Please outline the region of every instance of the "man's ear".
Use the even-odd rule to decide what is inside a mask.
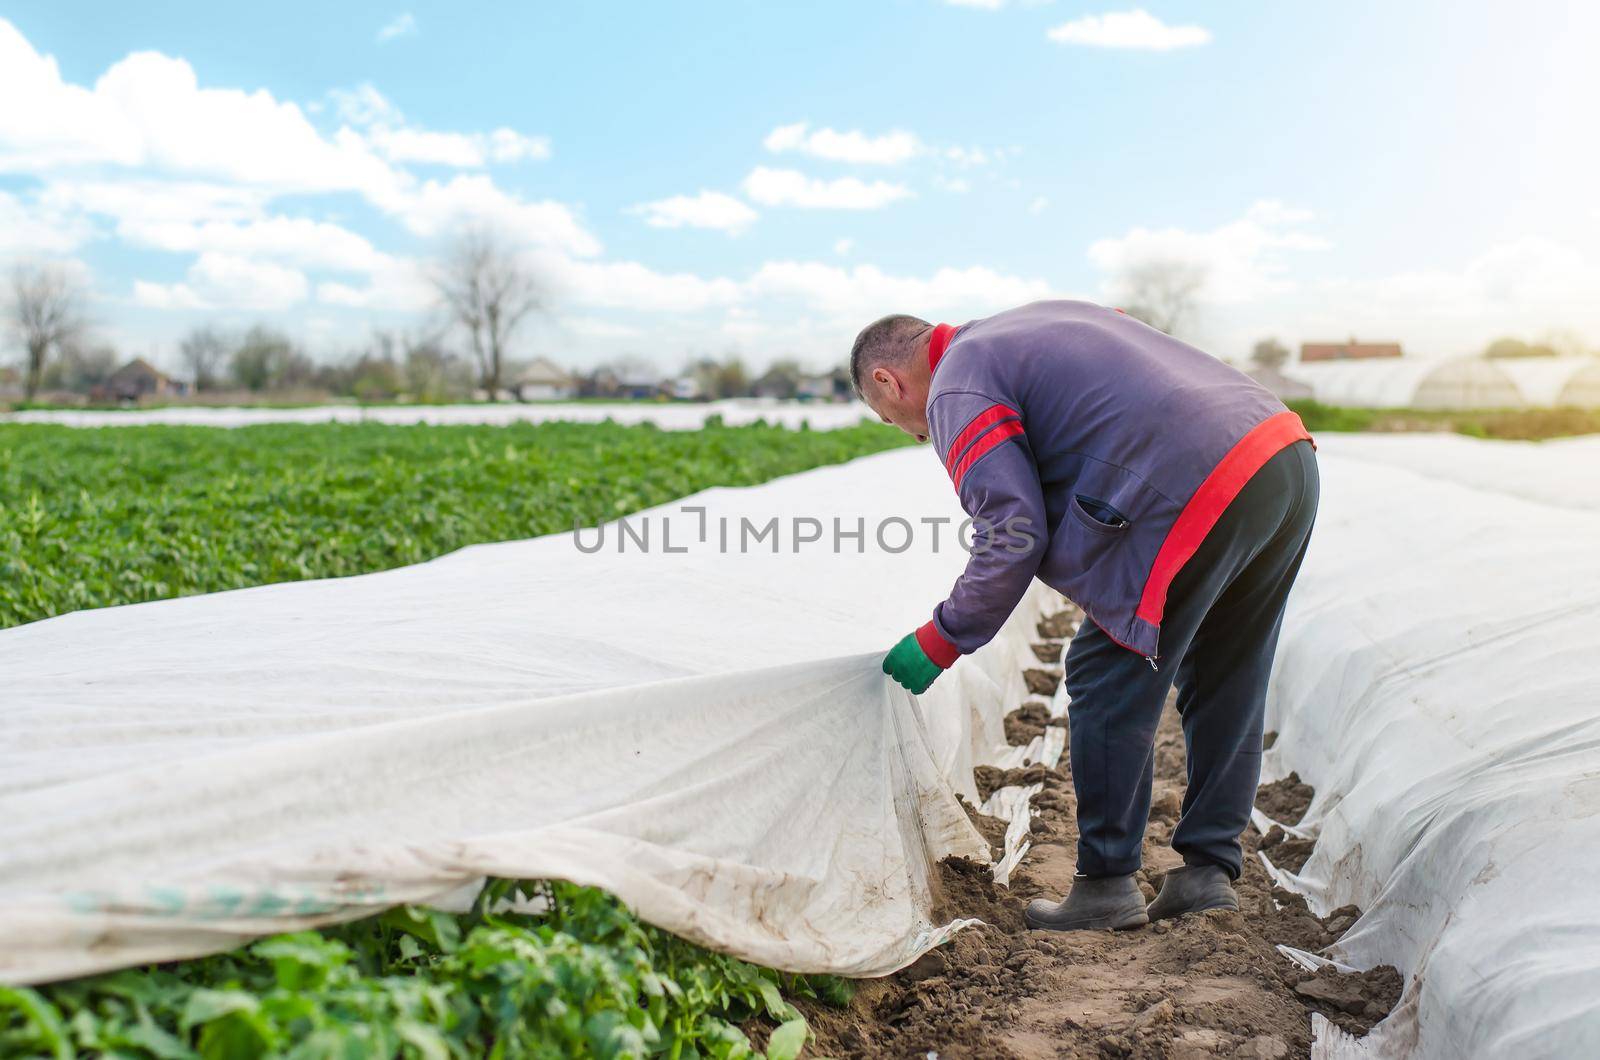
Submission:
[[[873,370],[872,376],[874,383],[878,385],[880,391],[897,399],[903,397],[903,388],[899,379],[886,367],[880,365]]]

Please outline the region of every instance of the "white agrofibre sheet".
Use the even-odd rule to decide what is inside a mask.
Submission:
[[[39,981],[225,949],[254,936],[364,915],[400,902],[462,903],[486,876],[564,878],[613,890],[650,921],[713,947],[784,969],[875,975],[906,965],[957,927],[930,921],[929,867],[945,855],[988,856],[953,794],[978,802],[971,770],[1008,752],[1001,719],[1025,699],[1021,676],[1038,614],[1059,609],[1060,598],[1038,584],[1002,634],[915,700],[880,674],[881,652],[924,620],[966,561],[953,536],[961,514],[939,461],[922,449],[902,450],[745,489],[715,489],[631,519],[628,539],[611,526],[597,552],[595,531],[468,548],[424,564],[366,576],[279,585],[71,614],[0,633],[0,981]],[[739,551],[744,518],[759,532],[776,518],[776,532]]]
[[[754,399],[732,399],[707,403],[636,401],[603,403],[576,402],[484,403],[453,405],[333,405],[283,408],[182,406],[121,410],[36,410],[0,416],[0,422],[45,423],[76,427],[179,425],[231,428],[273,423],[381,423],[395,425],[503,425],[519,422],[561,422],[598,423],[609,419],[623,425],[650,423],[664,430],[698,430],[711,416],[720,416],[726,424],[735,426],[762,422],[797,429],[804,423],[817,431],[847,427],[873,417],[862,403],[815,403]]]
[[[1308,555],[1290,600],[1269,696],[1267,728],[1280,734],[1265,763],[1269,777],[1296,771],[1317,790],[1303,826],[1318,842],[1302,872],[1286,878],[1321,913],[1351,902],[1365,913],[1327,956],[1359,968],[1393,963],[1407,976],[1402,1004],[1363,1041],[1331,1033],[1314,1055],[1384,1057],[1600,1056],[1600,790],[1600,514],[1582,500],[1600,478],[1600,450],[1593,439],[1535,445],[1448,439],[1350,437],[1319,435],[1323,502]],[[1565,482],[1574,489],[1546,504],[1525,497]]]
[[[1453,482],[1478,490],[1504,494],[1560,507],[1600,510],[1600,434],[1535,441],[1490,440],[1449,433],[1339,433],[1323,431],[1316,434],[1320,457],[1329,455],[1408,469],[1428,477]]]

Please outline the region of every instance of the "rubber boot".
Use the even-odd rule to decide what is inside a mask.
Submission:
[[[1228,874],[1222,867],[1210,864],[1186,866],[1170,871],[1164,877],[1158,895],[1148,908],[1148,919],[1154,921],[1212,909],[1239,910],[1239,903]]]
[[[1057,931],[1123,929],[1145,925],[1148,921],[1144,900],[1134,875],[1103,877],[1075,876],[1069,896],[1058,904],[1038,898],[1029,903],[1024,914],[1025,923],[1031,928]]]

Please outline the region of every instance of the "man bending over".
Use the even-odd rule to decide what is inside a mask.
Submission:
[[[1298,417],[1264,387],[1221,361],[1117,311],[1085,302],[1045,300],[954,327],[897,314],[863,329],[852,348],[853,384],[882,420],[934,445],[964,508],[990,547],[972,549],[966,569],[926,623],[888,652],[883,669],[918,695],[961,655],[975,651],[997,633],[1036,577],[1074,601],[1088,617],[1066,652],[1071,768],[1078,799],[1077,875],[1063,902],[1033,901],[1025,912],[1030,927],[1059,930],[1125,928],[1204,909],[1239,907],[1231,884],[1241,871],[1240,843],[1259,780],[1265,691],[1286,599],[1307,547],[1320,495],[1314,443]],[[1188,784],[1172,844],[1186,864],[1167,875],[1148,910],[1135,880],[1151,798],[1155,732],[1168,690],[1175,680],[1187,750]]]

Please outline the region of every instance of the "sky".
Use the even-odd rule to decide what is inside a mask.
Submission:
[[[1124,271],[1150,261],[1181,261],[1205,270],[1191,342],[1238,361],[1255,341],[1400,340],[1416,356],[1470,354],[1502,334],[1600,348],[1600,62],[1600,5],[1575,0],[1138,3],[1001,0],[493,4],[0,2],[0,263],[59,261],[90,286],[95,333],[126,351],[175,368],[177,340],[193,326],[274,323],[325,360],[358,349],[374,328],[426,328],[440,323],[427,271],[462,230],[484,225],[515,247],[546,289],[546,308],[519,334],[515,352],[579,368],[631,356],[672,372],[694,356],[739,354],[755,366],[789,356],[818,369],[842,362],[858,327],[890,311],[957,323],[1042,297],[1082,297],[1117,305]]]

